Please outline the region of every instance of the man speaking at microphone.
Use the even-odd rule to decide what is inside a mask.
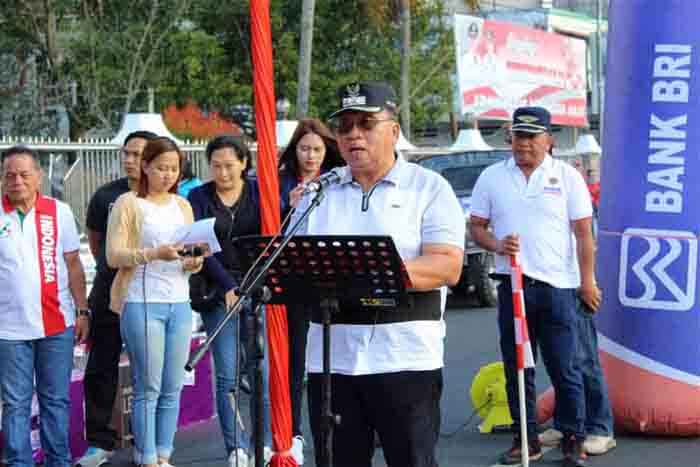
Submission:
[[[347,167],[333,169],[340,176],[324,188],[325,198],[301,228],[299,235],[391,235],[404,262],[412,284],[409,301],[415,305],[376,312],[341,308],[331,327],[332,408],[341,420],[333,434],[333,458],[335,467],[370,467],[374,449],[374,433],[378,433],[388,467],[436,467],[435,447],[439,433],[445,324],[442,318],[447,286],[457,283],[462,268],[465,226],[460,205],[451,187],[441,176],[402,159],[395,150],[399,132],[395,91],[389,84],[376,82],[360,82],[342,86],[338,92],[341,107],[331,117],[330,122]],[[321,415],[322,329],[319,316],[313,316],[308,336],[307,367],[309,374],[309,407],[316,457],[320,459],[322,419]],[[302,198],[291,224],[309,207],[312,196],[307,195]]]

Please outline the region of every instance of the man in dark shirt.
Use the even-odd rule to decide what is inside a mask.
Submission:
[[[103,185],[94,194],[89,202],[86,223],[89,247],[97,265],[97,271],[88,300],[93,316],[91,333],[92,345],[84,378],[86,429],[86,435],[89,446],[87,453],[75,464],[80,467],[96,467],[108,461],[115,446],[116,433],[109,425],[112,415],[118,383],[118,366],[122,345],[118,316],[109,309],[110,289],[117,271],[108,267],[105,253],[107,224],[109,213],[116,199],[123,194],[137,187],[141,171],[141,154],[148,140],[155,138],[156,134],[146,131],[135,131],[127,136],[120,151],[122,166],[126,176]]]

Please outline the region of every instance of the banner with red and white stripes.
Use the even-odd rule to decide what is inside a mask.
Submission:
[[[517,361],[517,369],[534,368],[535,364],[532,349],[529,338],[525,308],[525,304],[523,288],[523,279],[522,270],[517,255],[511,255],[511,273],[512,295],[513,309],[515,332],[515,338]]]

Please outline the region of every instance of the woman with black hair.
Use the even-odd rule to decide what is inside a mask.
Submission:
[[[303,192],[305,184],[336,167],[345,165],[337,146],[336,140],[328,128],[319,119],[301,119],[289,143],[280,156],[279,167],[280,192],[282,215],[286,216],[290,209],[296,206]],[[301,414],[305,367],[306,344],[311,310],[309,305],[287,305],[288,318],[290,389],[293,422],[292,426],[294,438],[291,452],[300,466],[303,462],[303,452],[304,442],[301,429]]]
[[[195,220],[216,217],[214,229],[222,251],[205,259],[201,274],[210,286],[217,289],[214,304],[195,309],[200,312],[207,334],[211,334],[237,299],[236,292],[244,272],[239,257],[231,241],[238,236],[261,234],[261,227],[258,184],[254,180],[245,176],[251,161],[249,149],[240,137],[223,135],[212,139],[205,150],[212,181],[192,189],[188,197],[193,209]],[[216,372],[216,389],[217,411],[231,467],[248,467],[253,465],[252,458],[249,453],[253,440],[243,434],[243,427],[237,422],[239,416],[237,399],[232,409],[229,395],[237,385],[239,362],[237,349],[240,343],[245,341],[250,349],[253,343],[246,331],[254,318],[249,302],[242,309],[241,315],[232,317],[214,341],[212,350]],[[265,463],[271,456],[272,437],[270,427],[267,357],[264,361],[264,387]],[[247,358],[248,372],[252,375],[253,358]],[[255,420],[254,408],[255,404],[251,403],[251,419]]]
[[[133,403],[131,421],[134,434],[134,463],[146,467],[169,467],[177,424],[180,399],[185,377],[184,366],[189,355],[192,325],[188,277],[202,268],[203,257],[182,257],[179,253],[183,245],[174,241],[180,228],[193,222],[193,212],[186,200],[176,194],[177,183],[180,178],[184,157],[183,153],[173,141],[165,137],[157,137],[147,142],[142,154],[138,189],[121,195],[116,201],[109,217],[106,239],[106,258],[109,266],[118,270],[111,287],[110,309],[120,316],[120,332],[129,356],[133,389]]]
[[[301,196],[305,184],[336,167],[346,165],[340,154],[335,138],[330,131],[319,119],[301,119],[289,143],[280,156],[278,165],[279,169],[280,193],[283,215],[287,213],[290,208],[296,205]]]

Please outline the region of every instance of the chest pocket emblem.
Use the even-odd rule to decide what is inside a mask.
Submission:
[[[5,221],[0,227],[0,238],[10,237],[9,236],[11,232],[11,222],[9,221]]]

